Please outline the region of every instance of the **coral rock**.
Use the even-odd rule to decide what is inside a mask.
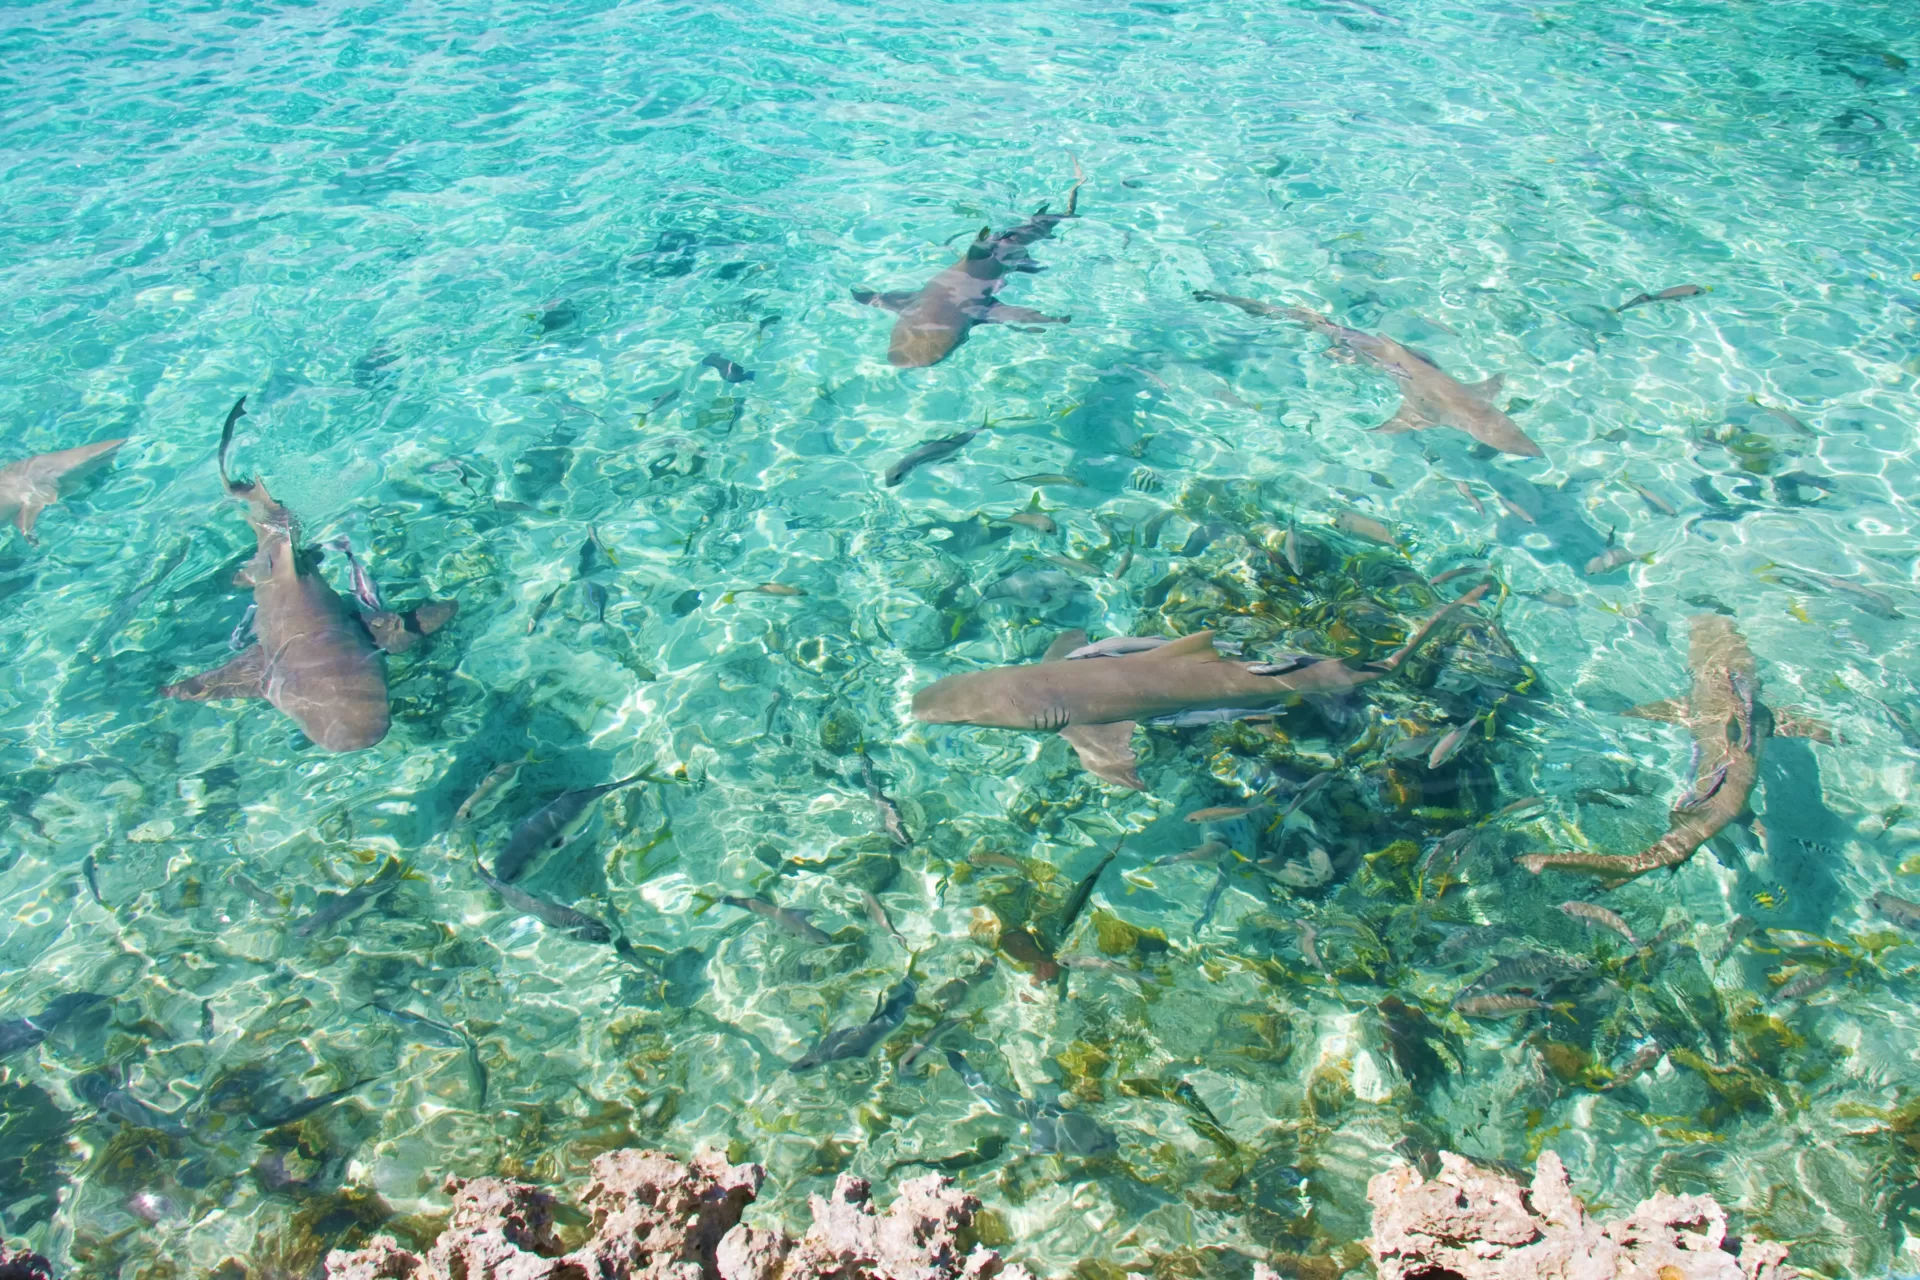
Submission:
[[[36,1253],[25,1250],[11,1252],[0,1242],[0,1280],[54,1280],[52,1265],[46,1258]]]
[[[1442,1171],[1429,1183],[1410,1167],[1398,1166],[1372,1178],[1368,1196],[1374,1207],[1371,1252],[1382,1280],[1796,1280],[1782,1245],[1745,1238],[1736,1253],[1725,1250],[1726,1213],[1711,1197],[1656,1194],[1623,1218],[1604,1223],[1592,1221],[1571,1188],[1561,1160],[1548,1151],[1539,1158],[1531,1188],[1524,1192],[1514,1180],[1479,1168],[1454,1153],[1441,1153]]]
[[[567,1254],[553,1232],[552,1198],[534,1187],[494,1178],[447,1182],[454,1199],[449,1224],[424,1257],[407,1252],[389,1237],[376,1237],[365,1249],[330,1253],[325,1268],[331,1280],[699,1280],[1033,1280],[1023,1268],[1005,1265],[996,1252],[979,1246],[962,1255],[959,1235],[971,1222],[979,1202],[937,1173],[904,1183],[884,1214],[874,1212],[869,1183],[843,1175],[830,1198],[812,1197],[813,1225],[797,1244],[776,1228],[742,1225],[740,1218],[761,1188],[766,1173],[759,1165],[731,1165],[714,1153],[702,1153],[689,1166],[659,1152],[628,1150],[600,1155],[580,1199],[594,1227],[591,1240]]]

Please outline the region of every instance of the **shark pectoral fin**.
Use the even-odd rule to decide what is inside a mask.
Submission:
[[[1843,743],[1844,739],[1828,725],[1803,713],[1787,709],[1773,709],[1773,735],[1781,737],[1804,738],[1827,745]]]
[[[362,619],[377,646],[389,654],[402,654],[412,649],[423,639],[443,627],[457,613],[457,601],[435,599],[403,614],[384,610],[362,613]]]
[[[1671,698],[1630,708],[1620,714],[1632,717],[1668,723],[1683,723],[1689,713],[1689,702],[1683,698]]]
[[[896,313],[900,312],[913,302],[918,295],[917,291],[900,291],[880,292],[856,288],[851,291],[855,301],[860,304],[878,307]]]
[[[1483,400],[1490,401],[1501,392],[1504,382],[1504,374],[1495,374],[1478,383],[1470,384],[1462,384],[1464,389]]]
[[[1050,662],[1063,660],[1067,654],[1085,645],[1087,641],[1086,634],[1083,630],[1070,630],[1061,634],[1050,645],[1040,661]]]
[[[1136,726],[1134,721],[1071,726],[1061,731],[1061,735],[1074,747],[1084,768],[1107,781],[1133,790],[1145,790],[1144,784],[1136,771],[1137,757],[1131,747],[1131,736]]]
[[[994,302],[986,307],[979,315],[978,323],[1024,324],[1037,325],[1070,323],[1071,316],[1055,317],[1027,308]]]
[[[199,701],[219,699],[264,697],[261,681],[264,668],[264,652],[257,642],[225,665],[160,689],[160,696],[184,700]]]
[[[1408,401],[1404,400],[1393,415],[1379,426],[1371,429],[1374,433],[1389,434],[1401,434],[1435,425],[1419,414]]]
[[[37,498],[30,497],[22,502],[15,514],[15,524],[21,534],[31,543],[38,543],[37,537],[33,532],[33,528],[39,514],[45,509],[46,503]]]

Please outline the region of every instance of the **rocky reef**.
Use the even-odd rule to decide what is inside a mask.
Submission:
[[[0,1241],[0,1280],[54,1280],[54,1275],[49,1261],[39,1254],[24,1250],[15,1252],[8,1249],[4,1243]]]
[[[867,1181],[842,1174],[830,1198],[813,1196],[811,1227],[796,1241],[777,1227],[751,1226],[740,1221],[765,1180],[763,1167],[731,1163],[709,1151],[686,1164],[658,1151],[626,1150],[599,1155],[577,1203],[590,1222],[591,1237],[569,1250],[556,1226],[556,1200],[537,1187],[490,1177],[448,1182],[453,1199],[450,1223],[424,1255],[413,1254],[385,1235],[356,1251],[333,1251],[325,1261],[329,1280],[587,1280],[984,1280],[1033,1280],[1023,1267],[1003,1263],[998,1253],[967,1241],[966,1232],[980,1203],[938,1173],[901,1183],[885,1212],[876,1212]]]
[[[1409,1166],[1398,1166],[1372,1178],[1368,1192],[1373,1208],[1371,1251],[1380,1280],[1710,1280],[1793,1280],[1800,1274],[1787,1264],[1785,1246],[1748,1237],[1727,1248],[1727,1213],[1709,1196],[1654,1194],[1625,1216],[1601,1223],[1590,1218],[1571,1188],[1560,1158],[1549,1150],[1540,1155],[1530,1188],[1447,1151],[1440,1154],[1442,1169],[1430,1182]]]

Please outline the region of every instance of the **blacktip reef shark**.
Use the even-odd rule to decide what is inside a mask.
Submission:
[[[891,334],[888,357],[894,367],[915,368],[936,364],[965,342],[972,327],[982,324],[1065,324],[1071,316],[1052,317],[1030,309],[996,302],[994,296],[1010,272],[1038,272],[1044,268],[1031,261],[1027,245],[1049,237],[1059,222],[1076,216],[1077,194],[1085,176],[1076,161],[1075,180],[1064,211],[1055,215],[1044,202],[1026,222],[994,237],[989,227],[983,227],[960,261],[942,270],[919,290],[883,292],[854,288],[855,301],[892,311],[898,316]]]
[[[1074,659],[1068,655],[1086,645],[1085,632],[1069,631],[1056,638],[1040,662],[957,674],[942,679],[914,694],[913,715],[925,723],[955,723],[1033,731],[1057,731],[1073,745],[1084,767],[1109,783],[1144,791],[1130,739],[1137,723],[1199,710],[1247,709],[1249,714],[1300,701],[1304,696],[1340,693],[1392,673],[1454,610],[1477,601],[1484,587],[1448,605],[1417,627],[1404,647],[1383,661],[1355,666],[1342,659],[1297,655],[1278,663],[1233,661],[1216,652],[1211,631],[1196,633],[1139,651]]]
[[[244,482],[230,479],[225,462],[237,421],[245,415],[244,396],[233,407],[224,424],[218,456],[220,477],[228,493],[248,503],[248,519],[257,537],[256,555],[236,576],[236,584],[254,587],[254,643],[226,665],[161,689],[162,696],[192,701],[260,697],[293,720],[310,740],[328,752],[361,750],[382,741],[390,725],[384,654],[404,652],[451,619],[458,607],[454,601],[431,601],[403,615],[381,608],[368,580],[359,592],[364,611],[351,610],[318,572],[318,555],[299,546],[299,527],[293,513],[273,499],[262,480]]]
[[[1580,851],[1526,855],[1518,862],[1535,875],[1548,868],[1594,873],[1619,882],[1658,868],[1678,866],[1729,823],[1746,820],[1765,741],[1772,736],[1834,741],[1830,730],[1805,716],[1772,710],[1759,700],[1755,661],[1744,639],[1728,617],[1706,613],[1690,619],[1689,666],[1693,681],[1689,695],[1633,708],[1628,716],[1683,725],[1694,739],[1694,765],[1690,788],[1672,807],[1669,832],[1645,850],[1633,855],[1610,855]]]
[[[1313,311],[1297,307],[1278,307],[1250,298],[1209,291],[1195,291],[1197,300],[1224,302],[1256,316],[1291,320],[1321,331],[1349,355],[1370,362],[1393,378],[1402,390],[1403,401],[1395,413],[1374,432],[1397,434],[1439,426],[1451,427],[1498,451],[1526,457],[1544,457],[1542,448],[1490,400],[1502,387],[1503,375],[1494,375],[1477,384],[1463,384],[1441,370],[1433,360],[1390,338],[1344,327]]]
[[[73,492],[79,485],[109,462],[113,454],[127,441],[125,437],[40,455],[14,462],[0,468],[0,519],[11,519],[22,535],[31,543],[37,542],[33,527],[41,511]]]

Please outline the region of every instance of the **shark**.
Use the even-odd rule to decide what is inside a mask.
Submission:
[[[994,296],[1011,272],[1038,272],[1044,268],[1031,261],[1028,245],[1049,237],[1061,221],[1077,216],[1077,193],[1085,178],[1076,162],[1074,184],[1062,213],[1049,213],[1050,202],[1041,204],[1027,221],[996,236],[984,226],[959,261],[941,271],[920,289],[888,292],[853,289],[854,301],[894,312],[898,317],[891,333],[888,358],[895,368],[920,368],[939,363],[965,342],[973,326],[984,324],[1066,324],[1071,316],[1049,316],[1034,310],[997,302]]]
[[[1347,358],[1367,361],[1391,376],[1401,389],[1403,400],[1394,414],[1373,431],[1393,435],[1440,426],[1453,428],[1500,452],[1527,457],[1544,457],[1543,449],[1491,401],[1502,388],[1504,376],[1496,374],[1476,384],[1463,384],[1441,370],[1432,359],[1390,338],[1345,327],[1312,310],[1296,307],[1278,307],[1251,298],[1210,291],[1195,291],[1196,300],[1228,303],[1254,316],[1292,320],[1324,333]]]
[[[1835,740],[1829,729],[1800,713],[1771,709],[1759,699],[1755,662],[1748,645],[1730,619],[1715,613],[1690,618],[1689,657],[1691,684],[1689,694],[1629,709],[1625,715],[1683,726],[1694,740],[1694,765],[1690,788],[1673,806],[1668,833],[1636,854],[1612,855],[1582,851],[1529,854],[1517,860],[1529,871],[1538,874],[1548,869],[1594,873],[1619,883],[1658,868],[1678,866],[1730,823],[1746,821],[1764,747],[1769,737],[1804,737],[1827,742]]]
[[[0,467],[0,519],[10,519],[29,543],[37,543],[34,526],[41,511],[72,492],[110,461],[115,452],[127,442],[125,437],[34,456]]]
[[[319,574],[317,553],[301,546],[297,518],[271,496],[263,480],[241,481],[229,477],[226,463],[236,424],[245,414],[245,397],[240,397],[225,420],[218,455],[219,475],[228,495],[245,501],[257,544],[255,556],[236,576],[236,584],[254,588],[253,643],[227,664],[160,689],[161,696],[191,701],[261,697],[293,721],[312,743],[332,753],[361,750],[381,742],[390,727],[385,656],[406,651],[451,619],[458,607],[454,601],[430,601],[407,613],[395,613],[363,600],[364,610],[352,609]]]
[[[916,692],[912,705],[914,718],[926,723],[955,723],[1033,731],[1058,731],[1075,749],[1084,767],[1103,779],[1129,789],[1144,790],[1130,738],[1138,722],[1196,710],[1231,708],[1265,709],[1297,702],[1307,695],[1339,693],[1388,673],[1382,668],[1355,668],[1343,660],[1300,657],[1287,665],[1232,661],[1216,652],[1211,631],[1198,632],[1140,652],[1069,660],[1067,655],[1086,644],[1086,633],[1076,630],[1059,635],[1039,662],[950,675]]]

